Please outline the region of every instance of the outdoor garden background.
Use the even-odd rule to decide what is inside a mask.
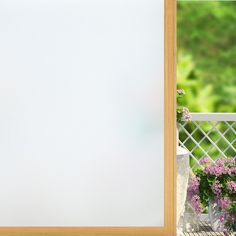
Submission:
[[[177,5],[177,87],[185,90],[186,94],[180,103],[189,108],[190,112],[212,112],[231,113],[236,112],[236,2],[207,2],[197,1],[199,2],[180,1]],[[225,140],[220,139],[219,134],[216,130],[212,130],[208,136],[215,142],[217,140],[217,146],[229,157],[236,157],[235,147],[236,149],[235,133],[228,129],[229,125],[232,125],[232,130],[236,130],[236,123],[230,123],[220,122],[216,123],[217,128],[232,145],[229,149]],[[209,139],[205,139],[200,143],[201,148],[195,146],[190,138],[185,142],[185,146],[190,150],[194,148],[193,155],[197,158],[194,160],[191,156],[190,163],[194,170],[200,168],[197,162],[204,154],[202,150],[208,150],[210,143]],[[203,134],[198,129],[194,132],[196,126],[190,121],[185,127],[189,133],[193,133],[192,137],[199,142],[203,138]],[[220,152],[213,147],[208,153],[212,159],[216,159]],[[199,124],[203,130],[207,131],[211,128],[209,122],[203,122]],[[180,140],[185,140],[187,137],[186,133],[180,130]]]

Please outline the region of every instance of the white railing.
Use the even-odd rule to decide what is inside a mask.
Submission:
[[[179,145],[189,150],[190,154],[190,164],[192,169],[199,168],[200,166],[199,162],[203,157],[208,156],[214,161],[220,157],[236,157],[236,113],[191,113],[192,117],[192,121],[181,125],[179,125]]]

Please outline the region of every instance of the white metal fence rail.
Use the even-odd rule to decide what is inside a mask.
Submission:
[[[190,161],[192,169],[199,168],[200,166],[199,162],[203,157],[208,156],[214,161],[220,157],[236,157],[236,113],[191,113],[192,117],[192,121],[188,123],[181,124],[178,126],[179,130],[179,145],[189,150],[190,154]]]

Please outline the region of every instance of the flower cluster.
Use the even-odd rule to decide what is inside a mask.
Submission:
[[[194,195],[190,200],[190,202],[193,208],[197,214],[199,214],[203,213],[203,209],[204,210],[201,203],[200,197],[198,195]]]
[[[205,166],[205,165],[209,165],[211,163],[211,159],[207,157],[203,157],[199,162],[199,164]]]
[[[206,166],[206,168],[204,170],[205,173],[217,176],[219,176],[223,174],[227,174],[231,175],[232,174],[236,174],[236,163],[234,158],[220,158],[214,163],[210,165]]]
[[[183,121],[187,121],[187,122],[191,121],[191,116],[188,108],[184,107],[182,109],[182,119]]]
[[[177,110],[176,108],[177,116],[177,122],[180,123],[187,122],[191,121],[191,116],[189,111],[187,107],[182,106],[180,100],[184,97],[185,93],[186,92],[182,89],[178,89],[177,92]]]
[[[188,198],[191,205],[197,214],[199,214],[203,212],[204,208],[202,206],[201,201],[199,196],[199,192],[200,178],[196,176],[193,176],[190,181],[189,187],[188,190]]]
[[[236,182],[232,181],[228,181],[227,183],[227,187],[231,194],[232,193],[236,193]]]
[[[229,235],[236,230],[236,162],[235,158],[220,158],[213,163],[209,158],[205,157],[198,162],[202,165],[203,169],[197,171],[195,176],[191,178],[190,183],[188,189],[188,199],[193,208],[197,214],[202,213],[209,204],[209,200],[217,203],[219,209],[222,213],[220,217],[220,221],[224,223],[225,229],[224,231],[225,235]]]
[[[222,186],[220,182],[221,181],[216,180],[212,185],[211,188],[213,192],[216,196],[218,198],[220,198],[222,194],[221,187],[222,189]]]
[[[221,198],[220,197],[217,201],[218,204],[221,209],[225,210],[229,208],[230,206],[231,200],[229,198],[225,197]]]

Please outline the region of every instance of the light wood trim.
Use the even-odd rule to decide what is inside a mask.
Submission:
[[[164,210],[164,227],[0,227],[0,235],[9,236],[38,236],[36,235],[65,236],[176,236],[176,160],[176,122],[175,124],[176,116],[176,104],[175,106],[176,98],[176,80],[175,82],[176,74],[176,0],[165,0],[165,31],[164,50],[165,64],[164,68],[165,78],[165,125],[164,123],[165,131],[165,162],[164,166],[165,178],[164,183],[165,187],[164,192],[165,197]]]
[[[40,235],[40,236],[44,235],[57,236],[114,236],[169,236],[166,233],[164,228],[152,227],[2,227],[0,231],[0,235],[9,236],[36,236]]]
[[[165,215],[165,222],[166,232],[165,236],[176,236],[176,53],[177,49],[176,42],[176,31],[177,23],[176,25],[177,1],[175,0],[165,0],[165,55],[165,61],[164,59],[165,67],[165,150]]]

